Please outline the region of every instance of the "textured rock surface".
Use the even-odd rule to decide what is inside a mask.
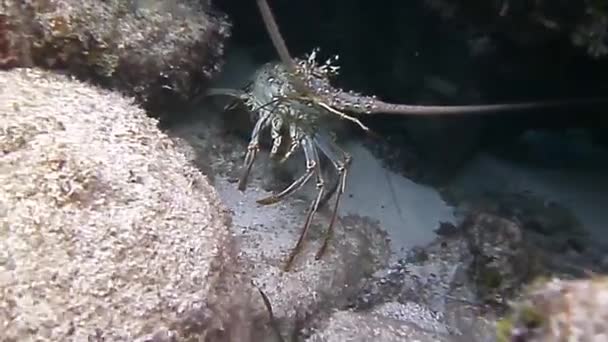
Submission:
[[[369,313],[358,313],[347,311],[342,311],[334,313],[329,320],[325,329],[311,336],[307,341],[310,342],[339,342],[346,341],[353,342],[376,341],[388,342],[399,341],[409,341],[428,342],[443,341],[447,337],[439,333],[428,330],[414,324],[380,315]]]
[[[444,229],[441,237],[429,245],[412,251],[410,256],[367,280],[364,290],[352,301],[352,308],[361,312],[381,312],[386,316],[406,324],[422,327],[437,334],[440,341],[493,341],[495,336],[494,322],[502,313],[505,301],[527,278],[530,266],[522,267],[522,262],[529,254],[528,248],[521,240],[521,228],[513,222],[484,213],[470,216],[460,228]]]
[[[0,73],[0,162],[0,341],[73,341],[99,340],[111,341],[140,340],[153,335],[157,341],[206,337],[210,341],[247,341],[249,296],[248,287],[239,272],[229,230],[229,221],[206,177],[188,163],[183,154],[176,152],[171,140],[156,128],[156,121],[151,119],[128,98],[54,74],[34,69],[15,69]]]
[[[375,274],[353,300],[351,307],[360,314],[380,313],[402,323],[420,327],[425,330],[443,334],[437,338],[442,341],[496,341],[497,332],[496,321],[505,316],[511,301],[521,299],[522,289],[531,288],[524,292],[524,298],[498,326],[498,330],[504,341],[511,341],[514,334],[523,337],[517,341],[561,341],[568,329],[575,335],[579,325],[584,333],[577,341],[593,340],[589,336],[603,336],[605,327],[601,323],[585,326],[583,320],[574,317],[568,318],[566,312],[575,312],[580,317],[597,315],[599,323],[604,318],[603,305],[606,280],[597,279],[589,282],[575,281],[538,282],[533,279],[542,279],[548,274],[571,278],[580,274],[563,265],[556,265],[556,261],[567,262],[568,258],[562,258],[532,238],[518,219],[485,212],[480,212],[468,216],[459,227],[443,227],[440,238],[428,246],[412,251],[411,256],[386,270]],[[540,321],[545,322],[552,321],[544,328],[538,326]],[[540,308],[537,313],[529,308]],[[577,259],[576,265],[585,265]],[[546,236],[544,240],[550,240],[552,236]],[[559,254],[566,254],[563,248]]]
[[[152,0],[112,0],[108,1],[86,0],[81,1],[65,0],[49,0],[19,1],[7,0],[0,3],[0,66],[22,65],[66,69],[82,78],[93,78],[103,84],[117,87],[146,104],[146,108],[156,107],[174,99],[186,99],[196,92],[200,86],[219,70],[224,51],[224,40],[229,35],[230,27],[225,18],[216,15],[207,2],[191,0],[168,1]]]
[[[589,55],[596,57],[605,56],[608,52],[608,13],[605,3],[594,1],[583,1],[569,0],[556,2],[550,1],[536,1],[520,0],[504,1],[500,0],[476,2],[469,3],[457,0],[424,0],[428,5],[439,12],[443,17],[463,17],[470,21],[469,25],[475,25],[483,29],[491,28],[507,34],[517,42],[527,44],[541,43],[546,40],[562,37],[570,40],[575,45],[583,47]]]
[[[569,281],[554,279],[547,281],[539,281],[528,289],[523,299],[514,305],[513,311],[509,317],[499,323],[499,341],[524,341],[528,342],[569,341],[604,341],[608,339],[608,280],[605,276],[585,280],[573,280]]]

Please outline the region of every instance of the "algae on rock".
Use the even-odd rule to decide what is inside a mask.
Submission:
[[[603,276],[589,279],[568,280],[552,279],[539,280],[529,286],[522,299],[513,304],[512,313],[497,324],[498,342],[514,340],[532,342],[569,341],[577,342],[588,341],[605,341],[608,335],[608,278]]]
[[[0,3],[0,65],[3,59],[12,65],[41,67],[68,70],[80,78],[94,80],[106,86],[114,87],[136,98],[148,108],[161,107],[177,99],[188,100],[221,68],[224,51],[224,42],[230,33],[230,26],[224,16],[194,0],[162,1],[110,0],[106,1],[88,0],[34,0],[26,2],[11,0]]]

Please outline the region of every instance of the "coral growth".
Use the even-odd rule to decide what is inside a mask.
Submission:
[[[477,213],[469,216],[462,225],[465,239],[472,258],[467,272],[469,279],[474,283],[473,287],[479,300],[488,303],[495,304],[498,309],[506,300],[516,294],[522,285],[542,269],[538,263],[537,256],[533,253],[533,249],[525,240],[521,227],[517,222],[487,213]]]
[[[588,5],[586,9],[584,19],[575,29],[571,34],[571,38],[573,43],[578,46],[582,46],[586,48],[589,55],[596,57],[608,55],[608,6],[606,2],[598,1],[587,1]]]
[[[544,41],[548,39],[569,39],[573,45],[583,47],[591,57],[600,57],[608,54],[608,9],[604,2],[591,0],[583,1],[568,0],[563,1],[498,0],[473,2],[460,0],[425,0],[426,4],[431,8],[438,11],[444,18],[465,18],[469,25],[473,25],[477,31],[481,30],[489,32],[501,32],[519,43],[532,44]]]
[[[497,326],[498,341],[524,341],[528,342],[563,341],[604,341],[608,333],[608,277],[598,277],[585,280],[574,280],[568,281],[556,279],[540,279],[530,286],[522,300],[514,304],[510,316],[500,321]]]
[[[192,1],[186,0],[168,2],[158,1],[113,0],[105,1],[88,0],[80,1],[58,0],[37,0],[24,2],[9,0],[0,4],[0,49],[0,59],[10,58],[11,64],[23,66],[37,65],[41,67],[67,70],[80,78],[92,80],[134,96],[148,108],[159,105],[168,99],[187,99],[221,68],[225,39],[229,36],[230,27],[225,18],[211,13],[211,9]]]

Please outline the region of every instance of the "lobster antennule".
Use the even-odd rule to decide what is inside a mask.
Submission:
[[[247,93],[244,91],[236,89],[224,88],[209,88],[204,94],[205,97],[212,96],[227,96],[232,97],[243,100],[246,100],[248,97]]]

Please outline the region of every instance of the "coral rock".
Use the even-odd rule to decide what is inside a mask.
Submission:
[[[65,0],[37,0],[25,2],[11,0],[0,3],[0,66],[37,66],[46,68],[65,69],[83,79],[92,79],[106,86],[111,86],[137,98],[148,109],[166,106],[178,100],[187,100],[216,73],[220,70],[224,51],[224,40],[230,35],[230,26],[224,17],[212,13],[212,9],[195,1],[185,0],[167,2],[158,0],[112,0],[108,1],[86,0],[79,1]]]
[[[0,72],[0,259],[0,341],[121,341],[164,340],[248,341],[250,288],[241,273],[232,244],[229,217],[205,176],[189,164],[185,156],[176,150],[172,141],[157,129],[156,122],[126,97],[39,69],[15,69]]]

